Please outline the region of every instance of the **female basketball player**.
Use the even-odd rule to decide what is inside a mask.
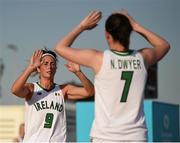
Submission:
[[[91,96],[94,94],[94,90],[93,85],[86,77],[81,71],[79,65],[74,63],[70,62],[66,65],[69,71],[73,72],[81,81],[84,87],[78,87],[70,84],[58,85],[54,83],[54,76],[56,72],[57,67],[56,62],[57,61],[55,52],[44,50],[38,50],[34,52],[29,65],[25,70],[14,83],[12,87],[12,93],[17,96],[21,98],[25,98],[25,106],[26,110],[25,115],[25,131],[24,142],[65,142],[66,138],[66,120],[64,99],[73,99],[71,100],[86,98]],[[27,80],[31,73],[37,71],[39,74],[39,81],[34,83],[27,83]]]
[[[107,18],[105,26],[105,35],[109,48],[110,49],[103,52],[92,49],[84,49],[72,48],[68,45],[73,43],[73,41],[77,38],[79,34],[86,30],[94,28],[101,17],[101,12],[95,10],[82,20],[78,26],[74,28],[71,32],[57,43],[55,50],[58,54],[67,59],[90,68],[96,73],[94,84],[95,88],[95,117],[91,132],[92,142],[112,142],[133,141],[137,142],[147,141],[147,131],[143,107],[144,92],[147,74],[147,68],[161,60],[167,53],[170,48],[169,44],[166,40],[142,26],[125,12],[121,13],[114,13]],[[129,49],[130,37],[132,31],[139,33],[142,36],[152,45],[152,48],[144,48],[137,51]]]

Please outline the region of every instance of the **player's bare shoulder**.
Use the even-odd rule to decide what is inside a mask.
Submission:
[[[104,55],[102,51],[99,51],[95,49],[93,49],[94,55],[92,59],[93,62],[93,66],[92,67],[95,73],[98,73],[101,67],[103,60],[103,55]]]
[[[155,63],[156,61],[154,49],[152,48],[145,47],[145,48],[140,49],[139,51],[141,54],[144,60],[146,67],[147,68]]]
[[[34,84],[32,83],[26,83],[25,85],[26,89],[27,87],[28,93],[25,98],[27,101],[31,99],[33,95],[34,91]]]
[[[68,84],[62,84],[60,85],[59,86],[59,87],[62,92],[62,94],[66,100],[66,97],[68,89]]]

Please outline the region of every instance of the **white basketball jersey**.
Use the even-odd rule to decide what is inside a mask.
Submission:
[[[94,83],[95,85],[95,117],[91,131],[91,137],[95,137],[109,140],[120,141],[140,141],[147,140],[147,130],[146,126],[144,113],[143,108],[144,90],[146,81],[147,73],[142,55],[136,51],[122,52],[106,50],[104,53],[102,66],[98,74],[96,74]]]
[[[23,141],[26,142],[65,142],[66,140],[66,122],[65,109],[64,98],[61,90],[59,86],[60,85],[55,85],[54,90],[53,88],[50,92],[42,88],[41,87],[38,83],[33,83],[34,85],[34,93],[31,99],[31,100],[25,102],[26,113],[25,114],[25,136]]]

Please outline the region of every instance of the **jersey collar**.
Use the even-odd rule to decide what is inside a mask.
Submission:
[[[111,49],[112,52],[117,55],[124,56],[131,55],[133,52],[133,50],[124,51],[120,51],[114,50]]]
[[[55,87],[55,84],[53,85],[51,89],[46,89],[41,86],[39,82],[36,82],[38,86],[47,92],[48,92],[52,91]]]

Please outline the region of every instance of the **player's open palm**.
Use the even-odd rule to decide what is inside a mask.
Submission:
[[[80,22],[80,26],[85,30],[89,30],[92,29],[97,26],[97,24],[101,18],[102,14],[100,11],[92,11]]]
[[[30,69],[31,67],[33,71],[36,71],[38,67],[42,64],[41,58],[43,53],[42,52],[41,50],[38,50],[34,52],[31,58],[29,66],[30,66]]]

